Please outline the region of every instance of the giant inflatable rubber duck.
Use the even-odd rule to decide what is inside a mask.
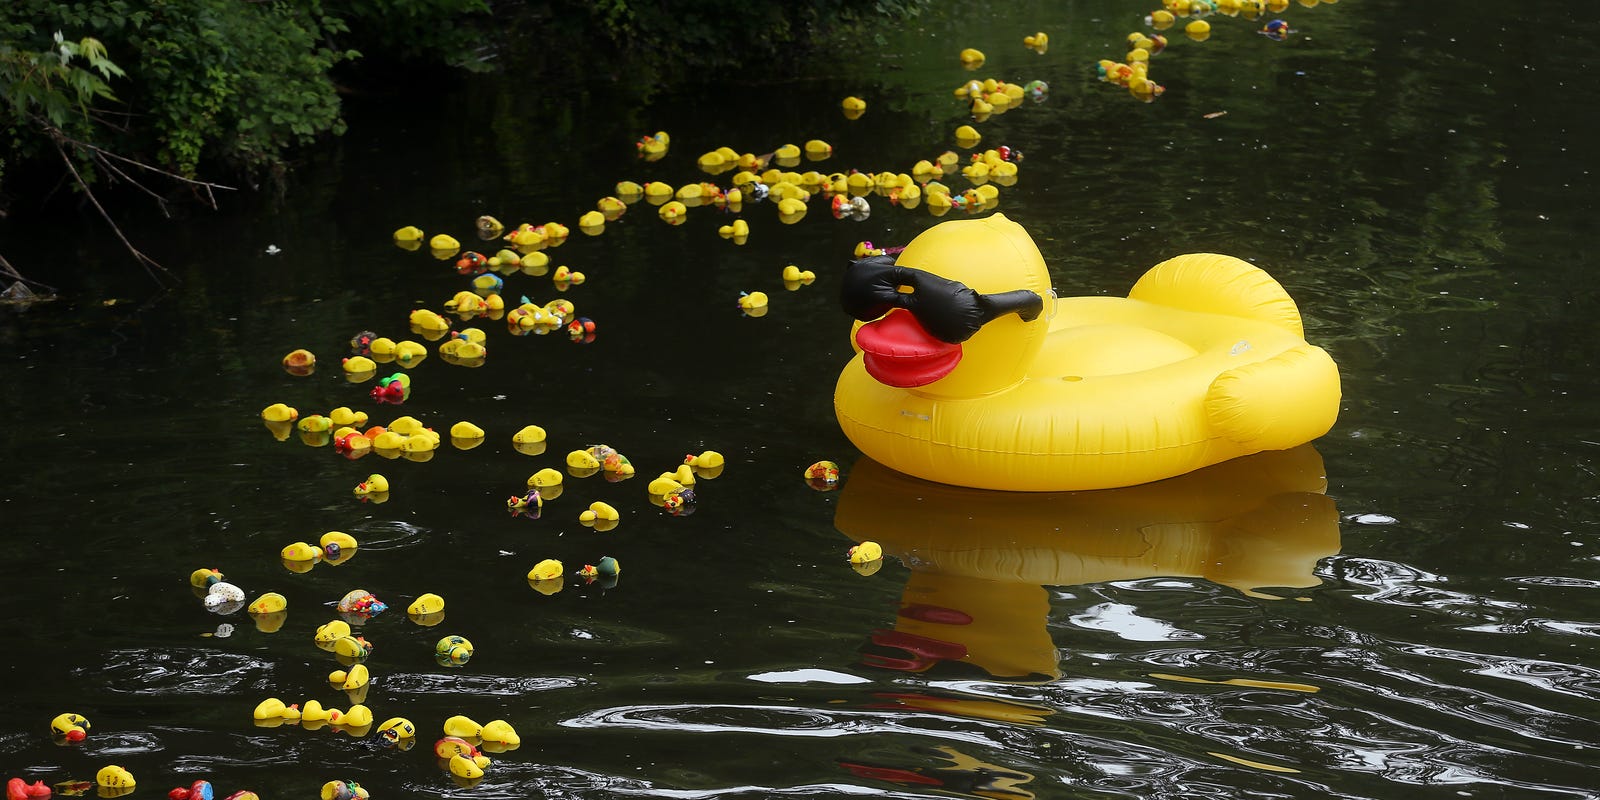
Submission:
[[[903,473],[947,484],[1014,491],[1060,491],[1122,487],[1160,480],[1251,453],[1291,448],[1327,433],[1336,418],[1341,393],[1338,370],[1328,353],[1306,342],[1297,305],[1269,274],[1235,257],[1192,253],[1169,259],[1146,272],[1125,298],[1097,296],[1056,298],[1041,253],[1022,227],[999,213],[984,218],[941,223],[919,235],[895,257],[883,255],[856,260],[846,271],[841,292],[843,308],[859,321],[852,340],[856,353],[836,382],[835,411],[844,433],[867,456]]]

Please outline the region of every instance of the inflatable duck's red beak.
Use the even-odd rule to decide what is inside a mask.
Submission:
[[[884,384],[899,388],[913,388],[933,383],[953,371],[962,358],[962,345],[948,343],[934,337],[918,322],[913,314],[902,309],[895,309],[879,319],[861,326],[856,333],[856,345],[862,349],[865,369],[873,378]]]

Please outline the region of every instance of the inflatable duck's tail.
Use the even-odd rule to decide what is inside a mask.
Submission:
[[[1129,292],[1128,298],[1193,311],[1231,315],[1262,321],[1282,328],[1298,338],[1304,338],[1302,321],[1297,305],[1279,283],[1264,271],[1236,257],[1210,253],[1192,253],[1173,257],[1153,267],[1140,278]]]

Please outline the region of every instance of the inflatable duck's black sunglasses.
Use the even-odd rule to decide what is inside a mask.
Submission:
[[[846,271],[841,291],[841,302],[845,311],[862,322],[878,319],[895,307],[910,311],[929,334],[950,344],[959,344],[972,336],[986,323],[1005,314],[1015,312],[1025,321],[1033,321],[1043,310],[1043,298],[1034,291],[1022,289],[993,294],[980,293],[959,282],[918,269],[895,265],[893,256],[880,255],[854,261]],[[901,291],[901,287],[910,287],[910,292]]]

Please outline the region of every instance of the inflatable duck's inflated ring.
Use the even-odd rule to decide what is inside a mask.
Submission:
[[[897,257],[879,256],[855,261],[846,272],[841,296],[845,310],[860,321],[852,337],[856,353],[836,385],[835,408],[842,430],[864,454],[896,470],[937,482],[978,488],[1025,491],[1085,490],[1129,486],[1167,478],[1251,453],[1291,448],[1326,434],[1336,419],[1340,397],[1338,368],[1326,352],[1305,342],[1298,307],[1267,273],[1237,258],[1213,254],[1184,254],[1152,267],[1125,297],[1055,297],[1041,253],[1022,227],[997,213],[987,218],[944,222],[917,236]]]

